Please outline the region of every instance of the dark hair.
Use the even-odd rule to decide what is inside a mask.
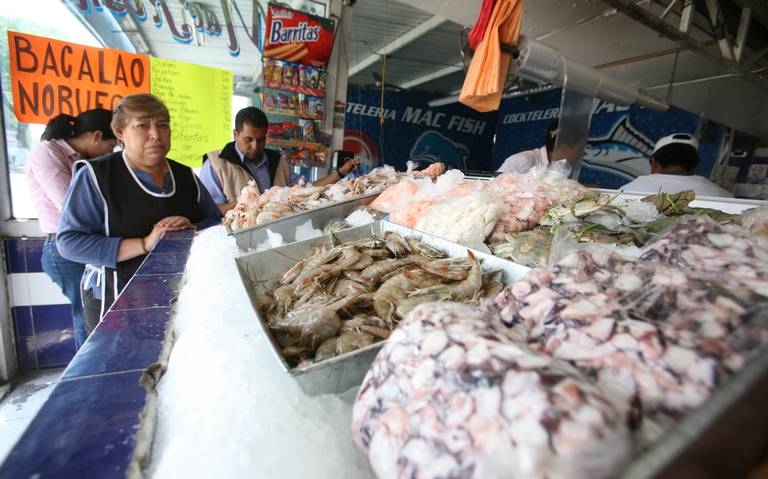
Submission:
[[[554,151],[555,145],[557,140],[559,125],[559,119],[555,118],[550,121],[547,128],[547,131],[544,142],[547,152],[551,152]]]
[[[92,109],[81,113],[76,117],[65,114],[60,114],[54,117],[49,120],[43,133],[40,140],[52,140],[72,138],[86,132],[101,131],[103,139],[108,140],[116,138],[110,126],[112,118],[112,112],[105,109]]]
[[[251,124],[254,128],[268,128],[269,123],[267,118],[263,111],[255,107],[252,106],[241,109],[237,114],[235,120],[235,127],[238,132],[241,132],[245,123]]]
[[[661,148],[651,156],[661,168],[665,169],[674,166],[682,167],[687,171],[692,171],[696,169],[699,163],[699,157],[697,149],[690,144],[672,143]]]

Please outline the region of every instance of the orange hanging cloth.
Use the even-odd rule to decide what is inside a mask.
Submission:
[[[500,43],[515,44],[518,39],[521,27],[523,8],[523,0],[498,0],[494,6],[483,40],[475,51],[459,97],[460,102],[476,110],[485,112],[499,109],[502,91],[506,79],[511,55],[501,51]]]

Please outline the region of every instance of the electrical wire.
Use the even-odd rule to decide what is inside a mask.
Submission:
[[[671,101],[672,94],[676,73],[680,51],[680,45],[676,43],[675,53],[672,70],[667,91],[666,97],[665,99],[666,103],[670,103]]]
[[[381,150],[381,157],[380,162],[384,165],[385,153],[384,130],[385,116],[384,103],[387,51],[386,49],[389,44],[388,35],[389,37],[389,23],[390,17],[389,4],[389,0],[385,0],[385,29],[384,33],[385,41],[385,46],[382,57],[381,80],[379,123],[380,121],[379,136],[379,146]]]

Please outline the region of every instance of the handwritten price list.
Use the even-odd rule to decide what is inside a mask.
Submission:
[[[165,103],[171,113],[172,145],[168,157],[191,167],[200,167],[203,155],[209,151],[220,149],[231,140],[231,101],[233,90],[233,76],[231,71],[217,69],[165,59],[151,58],[151,91]]]

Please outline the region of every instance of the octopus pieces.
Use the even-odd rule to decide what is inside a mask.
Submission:
[[[743,365],[748,355],[767,342],[768,303],[766,299],[747,290],[732,287],[710,276],[661,265],[622,260],[618,255],[596,249],[592,252],[584,250],[571,254],[549,271],[533,270],[523,279],[510,285],[483,308],[486,313],[497,315],[503,323],[525,335],[527,344],[539,352],[570,362],[586,373],[601,390],[609,392],[614,404],[623,405],[628,418],[638,428],[640,441],[646,443],[654,440],[665,428],[708,398],[720,383]]]
[[[478,310],[455,304],[432,303],[416,307],[393,332],[365,378],[353,410],[353,434],[359,446],[365,450],[378,477],[614,477],[621,469],[631,448],[648,446],[681,418],[711,396],[722,383],[737,372],[768,340],[768,297],[764,290],[768,259],[763,237],[754,237],[735,227],[722,227],[703,217],[679,223],[648,247],[641,261],[629,261],[597,247],[575,251],[549,270],[533,269],[522,279],[509,285]]]
[[[768,297],[768,237],[751,233],[743,228],[721,226],[708,217],[697,217],[673,227],[647,246],[640,259],[646,261],[656,261],[683,269],[712,275],[722,282],[739,285],[762,296]]]
[[[452,303],[432,303],[416,308],[391,336],[364,379],[353,410],[353,434],[358,445],[367,451],[372,467],[379,477],[466,477],[487,478],[502,477],[593,478],[608,477],[626,462],[629,452],[629,433],[620,411],[579,372],[566,363],[529,349],[524,344],[524,338],[492,316],[466,306]]]

